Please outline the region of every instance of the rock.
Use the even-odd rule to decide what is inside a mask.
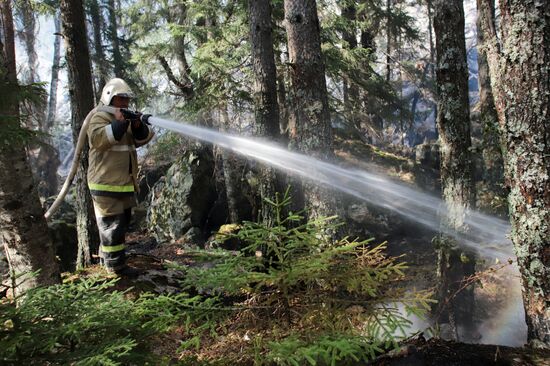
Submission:
[[[75,224],[60,220],[55,220],[48,222],[48,227],[55,249],[56,255],[59,259],[60,269],[62,272],[69,271],[74,271],[76,267],[76,263],[78,247],[77,230]]]
[[[139,191],[137,197],[138,202],[142,202],[146,199],[149,194],[151,189],[166,173],[172,164],[172,163],[161,162],[157,164],[151,164],[142,168],[138,179],[138,183]]]
[[[130,226],[130,231],[140,231],[147,228],[147,208],[142,204],[138,204],[138,206],[134,207],[132,211],[133,214]]]
[[[56,255],[60,261],[60,267],[61,271],[74,271],[77,255],[78,247],[78,243],[76,225],[76,212],[72,202],[73,196],[67,195],[66,199],[62,202],[58,209],[48,221],[48,226],[51,238],[55,249]],[[57,196],[47,197],[43,204],[44,208],[49,208]]]
[[[0,248],[0,281],[9,274],[9,267],[7,259],[5,255],[5,253],[4,248]]]
[[[415,159],[416,163],[435,169],[439,169],[440,161],[439,144],[435,143],[426,142],[416,146],[415,154]]]
[[[177,240],[194,227],[203,227],[216,196],[214,184],[212,179],[214,168],[214,160],[210,149],[198,146],[194,146],[182,152],[182,154],[168,170],[165,176],[158,181],[151,190],[148,200],[150,205],[147,215],[147,224],[149,229],[159,242]]]
[[[73,197],[69,194],[68,194],[65,199],[51,217],[50,221],[60,220],[68,223],[75,224],[76,222],[76,211],[74,206],[72,202]],[[45,211],[52,205],[55,200],[57,196],[51,196],[46,199],[43,204],[43,207]]]
[[[347,217],[357,223],[365,223],[373,219],[373,218],[366,204],[362,203],[360,204],[353,204],[349,205],[347,212]]]
[[[203,245],[205,240],[204,235],[201,229],[197,227],[191,227],[185,234],[181,239],[182,240],[186,243],[200,246]]]
[[[238,224],[227,224],[221,226],[215,234],[210,237],[207,243],[206,247],[209,249],[215,249],[219,248],[227,250],[238,250],[243,248],[243,243],[237,238],[231,236],[238,233],[242,226]]]

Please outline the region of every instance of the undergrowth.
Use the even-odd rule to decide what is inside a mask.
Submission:
[[[116,279],[107,280],[98,278],[83,278],[76,282],[33,289],[18,298],[17,307],[12,299],[3,299],[0,303],[0,365],[90,365],[161,364],[162,360],[152,354],[151,345],[154,337],[170,329],[193,304],[197,299],[183,294],[171,296],[144,294],[133,300],[124,292],[114,290]]]
[[[398,341],[403,338],[410,323],[406,316],[413,314],[421,317],[429,307],[430,300],[425,292],[406,294],[397,284],[404,276],[405,264],[384,255],[385,245],[369,246],[371,240],[332,239],[326,232],[336,232],[338,224],[333,218],[320,218],[307,221],[299,214],[291,213],[283,215],[290,203],[290,197],[286,193],[283,198],[268,202],[275,213],[274,224],[244,222],[238,233],[226,235],[226,239],[237,238],[245,247],[235,256],[221,260],[210,268],[194,268],[188,270],[183,286],[197,290],[210,300],[216,299],[211,311],[217,318],[218,327],[206,327],[204,323],[200,324],[208,333],[194,329],[183,346],[199,349],[204,341],[206,349],[218,339],[225,340],[230,337],[240,340],[240,350],[232,362],[245,360],[256,365],[270,364],[289,365],[342,365],[368,361],[383,352],[398,347]],[[401,313],[398,308],[405,308],[405,314]]]
[[[209,265],[180,268],[185,272],[181,293],[170,295],[143,293],[139,296],[116,290],[116,280],[101,278],[81,278],[71,283],[33,289],[15,299],[4,298],[0,302],[0,365],[160,365],[164,364],[197,365],[357,365],[368,361],[382,353],[397,347],[411,322],[407,318],[410,313],[420,316],[428,309],[430,300],[425,292],[406,292],[400,289],[399,282],[404,278],[405,264],[384,255],[385,244],[370,246],[371,240],[332,239],[327,233],[337,232],[338,223],[332,218],[320,218],[307,221],[298,213],[285,214],[291,199],[286,195],[271,202],[275,216],[272,224],[245,222],[237,233],[225,234],[225,239],[232,238],[244,243],[243,249],[233,255],[229,252],[212,256]],[[156,355],[154,348],[173,334],[172,341],[180,340],[179,361],[175,361],[175,354]]]

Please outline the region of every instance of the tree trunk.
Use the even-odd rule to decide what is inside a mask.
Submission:
[[[82,0],[62,0],[60,4],[65,44],[65,54],[68,71],[69,87],[69,92],[71,100],[71,121],[74,141],[76,142],[84,119],[89,111],[94,108],[94,98],[92,85],[91,68]],[[90,264],[92,252],[97,252],[99,241],[91,197],[87,185],[88,151],[87,143],[83,151],[76,179],[77,226],[79,247],[78,251],[77,266],[82,267]]]
[[[361,121],[358,115],[359,87],[353,79],[348,75],[344,75],[343,84],[344,115],[357,130],[361,132]],[[358,45],[355,26],[354,23],[357,19],[357,11],[354,5],[346,5],[341,8],[342,16],[347,20],[346,28],[343,32],[342,37],[343,41],[343,48],[347,50],[352,50],[356,49]],[[349,27],[353,28],[350,31]]]
[[[500,3],[500,39],[505,47],[500,46],[489,0],[477,2],[482,15],[483,28],[489,64],[491,83],[502,136],[505,166],[505,177],[510,189],[508,200],[512,230],[511,237],[515,247],[523,285],[523,297],[528,329],[528,338],[533,346],[550,347],[550,156],[550,78],[548,66],[550,62],[550,2],[538,0],[511,0]]]
[[[429,42],[430,50],[430,65],[432,80],[435,80],[435,49],[434,45],[433,26],[433,16],[432,12],[433,6],[432,0],[427,0],[426,3],[427,3],[428,21]]]
[[[392,4],[392,0],[386,0],[386,10],[387,14],[386,23],[386,75],[386,81],[390,83],[391,77],[391,42],[392,36],[390,15],[392,10],[391,8]]]
[[[1,240],[8,260],[13,281],[17,285],[14,290],[16,295],[24,292],[30,288],[41,285],[50,285],[60,282],[59,271],[44,215],[37,192],[37,187],[34,183],[24,144],[25,143],[3,142],[0,146],[0,169],[10,174],[0,174],[0,226]],[[4,37],[0,42],[0,88],[3,92],[0,98],[0,113],[4,130],[16,131],[19,125],[18,86],[16,72],[13,22],[11,6],[11,0],[1,0],[0,7],[3,28],[2,33]],[[39,271],[36,276],[29,276],[30,273]]]
[[[272,36],[272,21],[270,0],[250,0],[248,4],[252,59],[254,74],[253,94],[256,126],[256,135],[273,140],[278,140],[279,134],[279,107],[277,99],[277,79]],[[260,172],[260,203],[262,220],[267,223],[274,221],[273,207],[263,200],[265,199],[273,200],[278,189],[277,178],[274,169],[263,165]]]
[[[484,13],[478,11],[477,25],[478,59],[478,74],[480,119],[483,130],[482,157],[483,155],[483,180],[487,185],[488,190],[496,195],[504,197],[503,185],[504,181],[504,171],[502,154],[498,129],[498,116],[496,110],[492,91],[486,52],[484,49],[484,33],[481,25],[483,22],[481,18]],[[494,4],[491,4],[491,13],[493,17],[495,11]]]
[[[57,12],[54,19],[55,29],[55,33],[53,59],[51,73],[50,92],[49,90],[48,110],[44,132],[47,132],[53,127],[56,115],[57,101],[57,91],[59,79],[60,62],[61,36],[61,27],[60,16]]]
[[[108,32],[111,43],[112,48],[113,60],[114,71],[115,77],[124,78],[125,76],[124,65],[124,61],[120,49],[118,34],[118,25],[115,4],[115,0],[107,0],[108,16],[109,19]]]
[[[289,120],[289,130],[290,146],[322,160],[330,160],[333,156],[333,140],[328,103],[328,98],[325,77],[325,68],[321,52],[320,39],[320,29],[315,0],[284,0],[285,16],[285,25],[288,41],[290,72],[292,87],[291,91],[292,111]],[[337,213],[337,199],[335,194],[310,182],[304,182],[304,202],[310,217],[327,216]]]
[[[27,57],[27,72],[24,78],[24,83],[31,84],[39,81],[38,68],[38,57],[36,51],[36,17],[32,2],[28,0],[24,0],[19,2],[16,8],[21,24],[18,34],[24,44]],[[27,122],[28,126],[34,128],[35,125],[39,130],[43,131],[46,120],[46,115],[44,109],[41,104],[47,102],[41,98],[40,103],[31,103],[25,113],[27,116]]]
[[[183,88],[180,87],[186,99],[191,99],[194,95],[194,86],[190,75],[191,69],[187,60],[185,45],[185,35],[184,33],[180,35],[174,36],[174,47],[180,78]],[[182,3],[175,7],[176,15],[176,22],[178,26],[185,27],[187,19],[187,7],[185,3]]]
[[[285,77],[286,73],[281,66],[281,72],[277,73],[277,96],[279,108],[279,133],[280,139],[288,142],[288,116],[287,99],[287,95]]]
[[[462,233],[467,233],[469,229],[463,220],[473,206],[475,197],[470,150],[471,145],[468,90],[468,73],[466,55],[464,29],[464,13],[462,0],[435,0],[434,28],[436,39],[438,103],[437,125],[439,130],[441,158],[441,178],[442,192],[446,208],[442,225]],[[450,325],[462,323],[466,326],[472,326],[473,300],[473,288],[463,289],[455,298],[451,297],[460,289],[463,276],[473,275],[474,259],[470,253],[468,261],[462,261],[460,252],[449,245],[444,245],[439,251],[440,300],[451,299],[448,311]],[[448,243],[453,241],[447,237],[443,242]]]
[[[102,37],[103,19],[98,0],[92,0],[88,2],[89,10],[93,32],[94,54],[94,60],[97,70],[96,74],[97,82],[97,94],[100,95],[104,86],[108,78],[108,74],[105,55],[102,42]]]
[[[36,21],[35,14],[30,1],[28,0],[23,0],[18,2],[17,11],[21,24],[21,29],[18,30],[18,34],[24,44],[28,60],[28,73],[24,81],[30,84],[38,81],[38,61],[35,44],[36,36]]]
[[[221,151],[224,178],[228,208],[228,214],[230,223],[240,223],[245,220],[250,220],[252,217],[252,208],[250,203],[245,196],[244,170],[246,169],[246,160],[238,156],[234,153],[223,148]],[[222,105],[220,109],[220,126],[223,131],[234,131],[226,105]]]
[[[433,6],[433,0],[426,0],[427,5],[428,19],[428,25],[430,48],[430,73],[432,82],[436,84],[435,67],[435,51],[433,31],[433,12],[432,14]],[[434,108],[434,116],[437,116],[438,111],[437,110],[437,92],[434,96],[436,101]],[[435,132],[438,139],[438,131],[435,127]]]

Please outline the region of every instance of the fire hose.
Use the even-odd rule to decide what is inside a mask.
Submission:
[[[99,105],[88,113],[81,127],[74,153],[71,168],[59,194],[44,216],[48,220],[59,207],[65,198],[76,174],[82,151],[86,141],[89,122],[94,114],[98,112],[107,112],[113,114],[118,110],[122,113],[125,119],[130,120],[140,119],[138,120],[149,125],[149,120],[150,114],[143,114],[139,112],[121,108],[117,108],[109,106]]]

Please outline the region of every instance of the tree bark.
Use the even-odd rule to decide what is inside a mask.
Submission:
[[[386,0],[386,10],[387,14],[386,23],[386,75],[386,81],[390,83],[391,77],[391,41],[392,37],[391,24],[391,19],[390,15],[392,10],[391,8],[392,4],[392,0]]]
[[[482,26],[486,40],[484,44],[487,51],[492,89],[498,116],[503,145],[506,178],[510,191],[508,198],[509,210],[512,227],[511,237],[515,247],[523,285],[523,298],[528,328],[528,338],[533,346],[550,347],[550,257],[550,78],[548,66],[550,62],[550,2],[538,0],[511,0],[500,3],[500,45],[489,0],[478,1],[482,19]]]
[[[60,4],[65,45],[65,54],[68,71],[69,85],[69,92],[71,100],[71,120],[73,136],[73,141],[77,141],[82,124],[88,112],[94,108],[94,97],[92,85],[91,68],[82,0],[61,0]],[[99,242],[92,201],[87,185],[88,151],[87,143],[83,151],[75,182],[76,190],[78,245],[79,245],[77,261],[77,266],[81,267],[91,264],[92,253],[97,251]]]
[[[428,15],[428,32],[429,36],[430,56],[430,68],[431,72],[432,80],[435,80],[435,51],[433,31],[433,13],[432,15],[433,7],[433,0],[426,0],[426,3]]]
[[[48,111],[45,126],[44,132],[49,131],[53,127],[56,115],[57,101],[57,91],[59,79],[60,62],[61,36],[61,27],[60,16],[57,12],[54,18],[55,33],[53,59],[52,63],[51,76],[48,105]]]
[[[251,46],[254,75],[253,95],[256,127],[256,135],[273,140],[278,140],[279,134],[279,107],[277,99],[277,79],[273,45],[271,7],[269,0],[249,0],[248,6]],[[263,165],[260,172],[260,202],[262,220],[267,223],[273,222],[274,214],[271,205],[264,201],[265,198],[273,200],[278,189],[277,178],[274,169]]]
[[[37,187],[34,183],[24,144],[3,142],[0,146],[0,168],[5,174],[0,174],[0,231],[2,243],[8,260],[13,280],[17,286],[14,290],[16,295],[24,292],[28,289],[36,286],[56,284],[60,282],[59,270],[43,211],[38,196]],[[13,21],[10,0],[1,0],[0,5],[4,37],[0,41],[0,94],[0,109],[1,121],[4,128],[15,131],[19,127],[18,85],[16,73]],[[38,271],[37,276],[29,276],[29,274]]]
[[[446,214],[441,225],[466,234],[469,230],[464,220],[474,203],[475,194],[473,182],[472,166],[468,89],[468,74],[464,30],[464,12],[462,0],[435,0],[434,28],[436,39],[438,102],[437,127],[439,131],[441,158],[441,182]],[[445,244],[439,251],[440,300],[449,299],[459,290],[463,276],[474,274],[474,259],[470,253],[468,262],[461,260],[461,252]],[[473,289],[468,287],[451,300],[448,312],[450,324],[461,323],[467,326],[472,325],[473,301]],[[446,244],[453,241],[447,237],[443,239]]]
[[[290,66],[292,111],[289,120],[289,129],[290,147],[324,160],[330,160],[333,156],[333,140],[328,103],[328,98],[325,77],[325,68],[321,52],[320,29],[315,0],[284,0],[285,16],[285,26],[288,40],[289,62]],[[329,216],[337,213],[336,195],[326,189],[306,181],[303,185],[304,201],[310,217]]]
[[[478,10],[477,25],[478,74],[480,119],[483,131],[482,153],[484,166],[483,167],[483,179],[486,184],[489,191],[496,195],[504,197],[503,185],[504,181],[504,171],[502,154],[500,140],[500,136],[498,130],[498,116],[496,110],[492,91],[486,52],[484,49],[485,36],[481,25],[483,22],[482,17],[484,13]],[[494,4],[490,4],[491,8],[489,9],[493,18],[495,10]]]
[[[226,193],[228,208],[228,216],[231,223],[240,223],[245,220],[249,220],[253,217],[251,216],[252,208],[250,203],[245,196],[244,170],[246,169],[246,161],[232,152],[224,149],[221,150],[223,170]],[[220,115],[221,129],[224,131],[234,131],[229,115],[226,104],[220,107]]]
[[[17,10],[21,23],[21,29],[19,29],[18,34],[24,44],[28,60],[28,75],[26,75],[25,81],[30,84],[38,81],[38,75],[37,71],[38,67],[38,62],[35,44],[36,34],[36,18],[31,4],[29,0],[23,0],[18,3]]]
[[[103,19],[98,0],[90,0],[88,5],[93,32],[94,54],[94,60],[97,70],[96,76],[97,80],[97,94],[100,95],[104,86],[108,78],[108,72],[106,62],[105,53],[103,47],[102,37]]]
[[[174,37],[174,49],[181,81],[184,86],[182,90],[186,99],[191,99],[194,95],[194,86],[190,76],[191,69],[187,60],[185,45],[185,33]],[[180,3],[175,9],[176,25],[183,27],[186,25],[187,11],[187,7],[185,3]]]
[[[426,0],[427,9],[428,17],[428,25],[430,48],[430,71],[431,79],[434,84],[436,83],[435,68],[436,68],[435,63],[435,51],[433,29],[433,0]],[[437,93],[435,93],[434,97],[436,101],[434,108],[434,116],[436,117],[438,112],[437,108]],[[438,139],[438,131],[435,127],[435,132]]]

